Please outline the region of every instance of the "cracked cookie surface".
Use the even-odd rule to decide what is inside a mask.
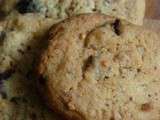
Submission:
[[[74,17],[66,20],[54,26],[50,33],[48,47],[43,53],[38,67],[39,83],[39,87],[47,100],[49,105],[53,110],[57,111],[70,119],[83,120],[145,120],[158,120],[160,116],[159,112],[160,108],[160,93],[159,95],[160,77],[159,73],[160,67],[160,45],[159,36],[155,33],[136,26],[132,25],[120,20],[103,15],[97,14],[88,14]]]

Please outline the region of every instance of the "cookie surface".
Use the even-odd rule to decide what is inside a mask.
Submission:
[[[7,14],[13,11],[17,11],[23,14],[28,13],[38,13],[45,16],[55,18],[64,18],[78,14],[85,13],[91,13],[95,12],[104,13],[104,14],[114,16],[119,18],[124,19],[131,22],[135,24],[142,24],[145,12],[145,0],[1,0],[0,11],[1,14],[1,10],[4,14]]]
[[[147,27],[145,28],[150,29],[156,32],[160,32],[160,20],[149,19],[145,19],[144,22],[144,27]]]
[[[33,68],[35,63],[35,59],[37,59],[37,55],[43,47],[46,41],[41,40],[45,35],[48,31],[51,26],[59,21],[71,16],[82,13],[86,13],[99,12],[103,13],[116,15],[124,19],[126,18],[131,20],[131,22],[136,23],[136,21],[142,20],[144,14],[140,17],[134,17],[137,19],[133,20],[130,16],[130,19],[128,15],[135,16],[139,7],[142,7],[142,9],[139,13],[143,13],[144,8],[142,4],[136,4],[142,1],[143,4],[144,0],[132,0],[131,2],[133,7],[128,7],[133,9],[129,13],[124,11],[128,10],[127,6],[130,6],[127,1],[121,0],[117,1],[95,0],[0,0],[0,115],[0,119],[4,120],[17,119],[22,119],[26,120],[35,119],[41,120],[42,119],[51,120],[56,119],[55,115],[47,109],[46,105],[42,105],[42,101],[37,93],[36,88],[34,77],[32,76]]]
[[[45,18],[43,16],[36,14],[31,14],[33,13],[23,15],[14,13],[14,14],[7,16],[4,20],[0,21],[0,120],[9,120],[14,119],[19,120],[23,119],[24,120],[37,120],[35,119],[41,120],[45,119],[46,120],[56,120],[56,115],[51,112],[47,108],[43,103],[38,95],[34,78],[32,74],[32,69],[35,62],[34,61],[41,47],[40,43],[46,43],[38,38],[43,38],[44,35],[48,30],[53,23],[55,23],[54,20]]]
[[[159,95],[160,77],[159,73],[160,67],[160,42],[156,33],[135,26],[113,18],[98,14],[89,14],[85,15],[82,15],[68,19],[60,23],[50,31],[49,45],[42,55],[38,68],[39,80],[39,87],[48,101],[49,106],[54,110],[66,116],[70,119],[72,118],[78,120],[159,120],[160,116],[159,112],[160,110],[160,93]]]

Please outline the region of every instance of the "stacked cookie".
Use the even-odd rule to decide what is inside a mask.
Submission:
[[[52,111],[54,111],[69,119],[80,120],[144,120],[155,120],[160,118],[159,113],[159,77],[158,73],[159,67],[159,47],[158,34],[144,29],[133,24],[141,25],[143,21],[145,5],[144,0],[6,0],[2,0],[0,6],[0,11],[1,15],[0,20],[1,39],[0,48],[0,74],[1,86],[0,91],[1,95],[0,102],[0,115],[2,120],[15,119],[19,119],[30,120],[34,119],[59,120]],[[43,102],[40,96],[46,99],[46,102],[52,110],[49,110]],[[38,91],[37,88],[37,81],[33,74],[36,68],[38,80]],[[41,95],[38,94],[40,89]],[[77,16],[77,14],[84,14]],[[110,17],[105,15],[113,16]]]

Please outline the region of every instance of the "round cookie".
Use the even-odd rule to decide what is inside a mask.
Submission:
[[[38,67],[38,74],[39,78],[38,81],[39,87],[45,97],[50,108],[62,114],[69,119],[80,120],[158,120],[160,117],[159,110],[160,112],[160,76],[159,72],[160,68],[160,45],[159,36],[155,33],[150,31],[107,16],[99,14],[85,14],[67,19],[53,27],[50,33],[48,48],[44,52],[41,57]]]

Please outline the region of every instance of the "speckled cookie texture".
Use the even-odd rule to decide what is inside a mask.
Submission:
[[[159,33],[160,31],[160,20],[150,19],[145,19],[144,22],[144,26],[148,29],[150,29],[154,31]]]
[[[2,7],[1,5],[2,11],[8,13],[13,10],[18,10],[20,13],[33,12],[33,11],[38,13],[38,12],[46,16],[55,18],[60,17],[64,18],[65,17],[72,16],[76,14],[85,13],[89,13],[98,12],[103,13],[107,15],[110,15],[124,19],[131,22],[135,24],[142,24],[144,16],[145,10],[145,0],[2,0]]]
[[[35,61],[35,59],[42,46],[44,46],[44,43],[41,38],[43,38],[51,25],[53,24],[54,20],[44,18],[40,15],[31,13],[30,14],[22,15],[18,13],[13,13],[8,16],[4,20],[0,21],[0,120],[45,120],[56,120],[56,117],[54,117],[54,113],[50,112],[47,108],[43,103],[38,95],[34,79],[32,73],[34,72],[32,71]]]
[[[129,21],[136,24],[141,22],[141,18],[143,18],[144,7],[144,0],[132,0],[130,3],[124,0],[114,1],[116,0],[104,1],[104,5],[102,0],[96,1],[98,0],[0,0],[0,120],[13,120],[11,119],[22,120],[57,120],[57,118],[43,103],[43,102],[39,96],[38,93],[33,75],[32,75],[35,62],[39,53],[46,45],[46,35],[50,27],[54,24],[68,17],[73,16],[76,14],[84,13],[101,12],[106,14],[110,14],[114,11],[116,13],[112,15],[125,19],[130,16]],[[119,10],[118,3],[123,9],[120,10],[122,14],[117,14]],[[131,12],[129,13],[125,10],[133,8]],[[133,17],[137,19],[134,19],[131,18],[136,15],[140,17]],[[140,12],[136,13],[138,9],[141,9]],[[131,5],[132,7],[126,8]],[[140,13],[141,16],[137,15]],[[112,7],[114,10],[112,11]]]
[[[50,31],[49,45],[42,55],[38,69],[39,81],[39,87],[48,101],[49,105],[52,109],[61,113],[70,119],[79,120],[160,120],[160,93],[159,95],[160,87],[160,50],[159,46],[160,46],[159,36],[155,33],[133,25],[126,23],[126,22],[98,14],[89,14],[87,15],[82,15],[68,19],[60,23]]]

